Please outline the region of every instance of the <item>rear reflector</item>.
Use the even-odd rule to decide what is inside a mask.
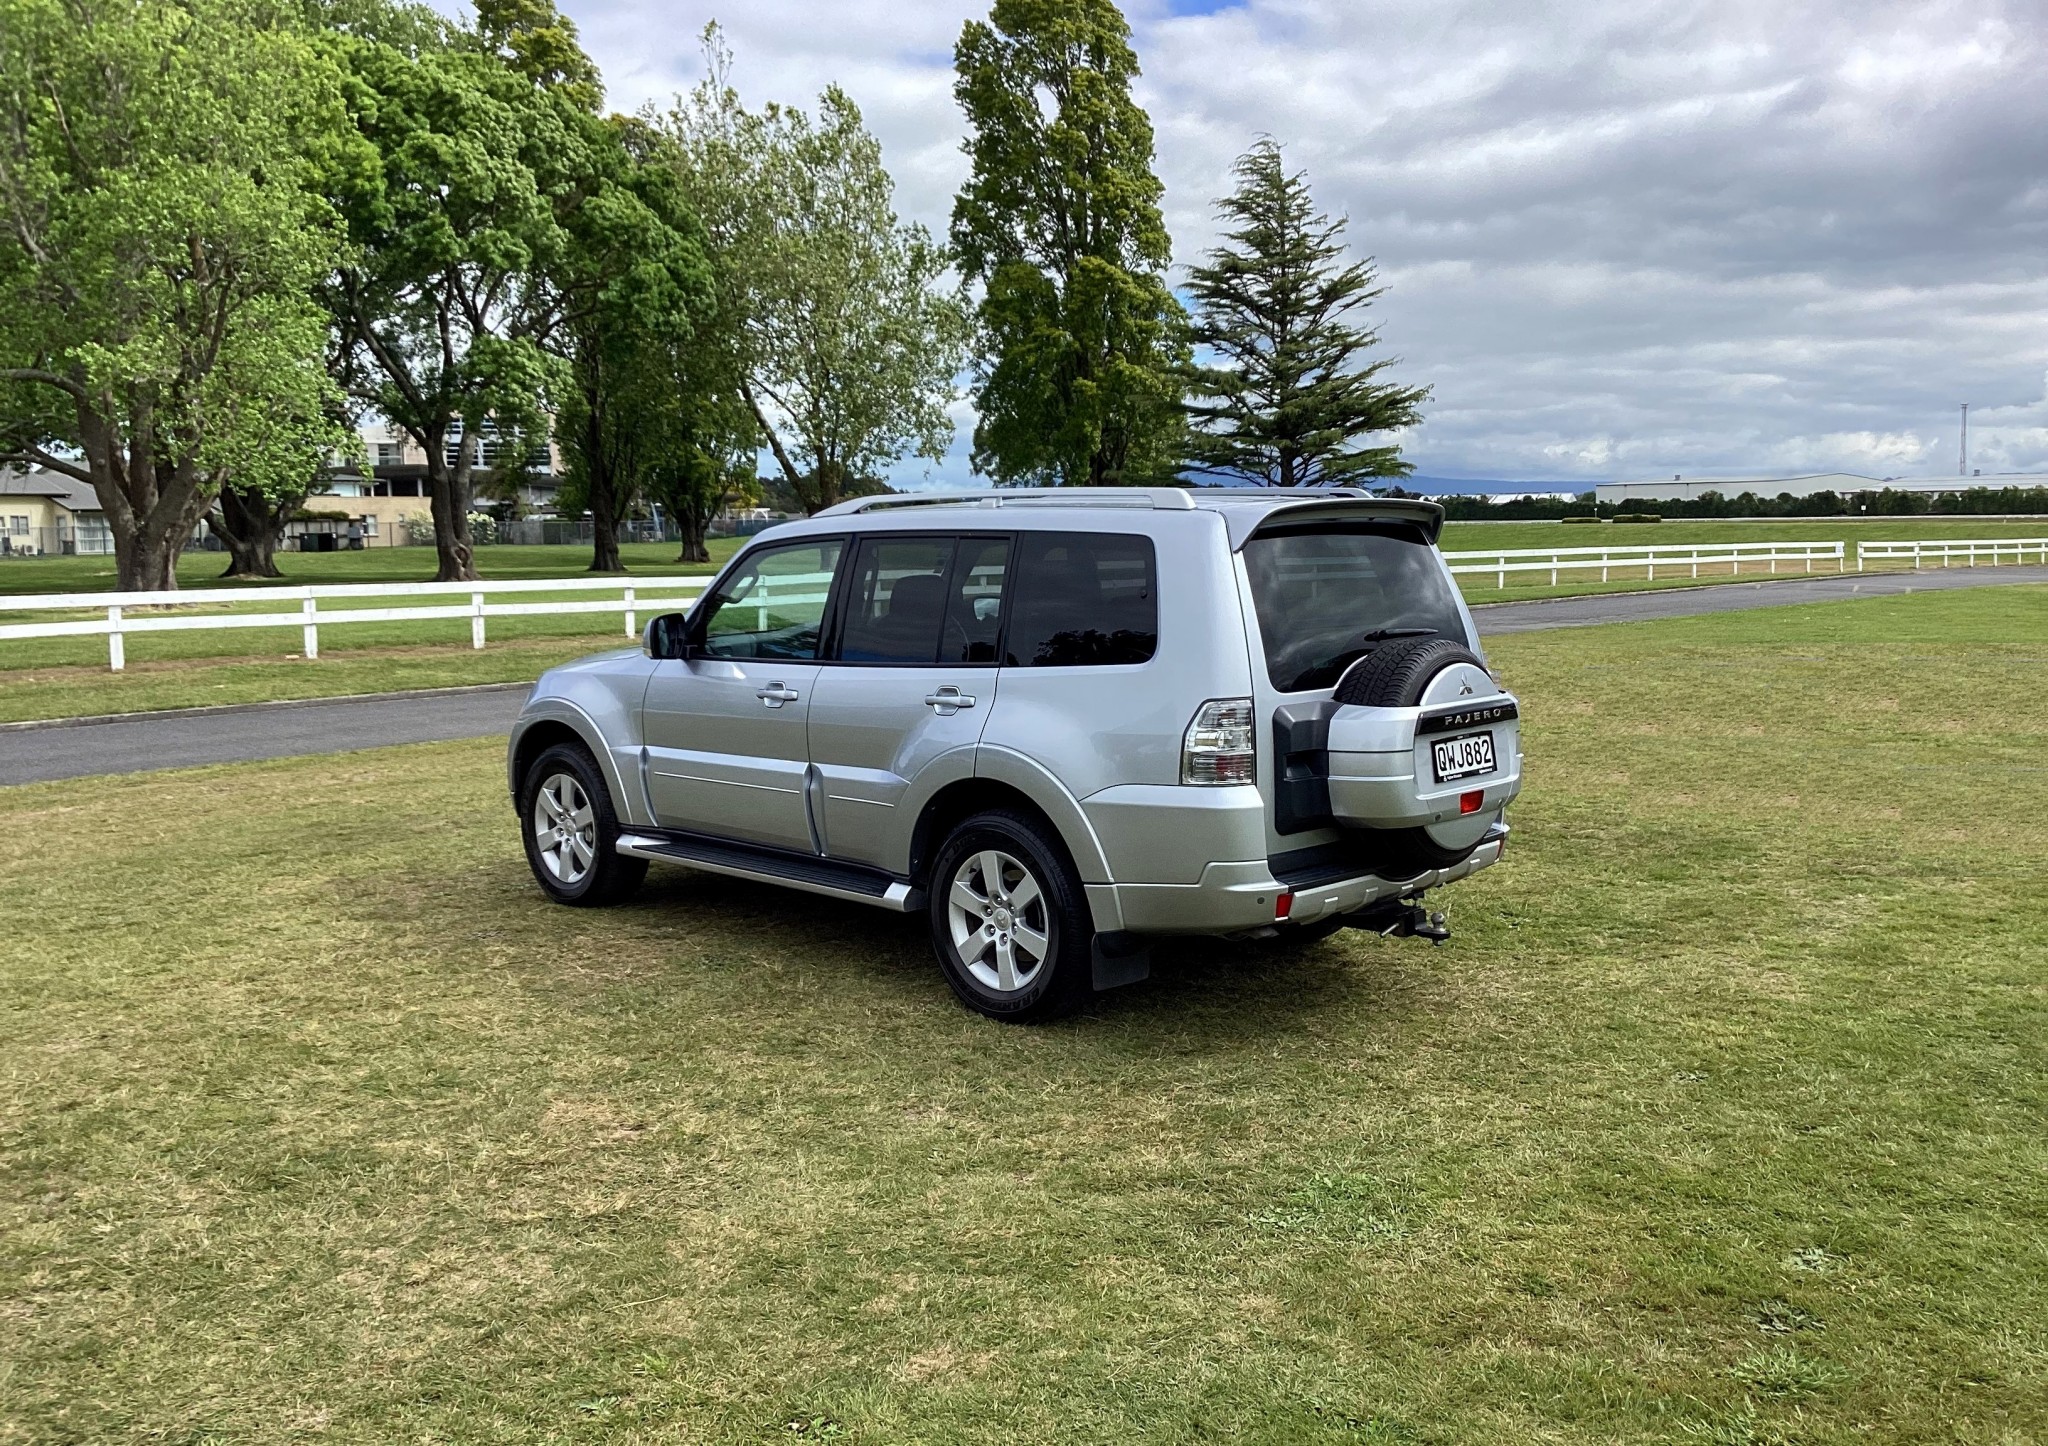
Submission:
[[[1287,919],[1290,915],[1293,898],[1292,892],[1278,894],[1275,904],[1275,921]]]
[[[1484,800],[1484,790],[1475,790],[1461,794],[1459,801],[1459,810],[1461,815],[1467,815],[1478,812],[1482,807]]]

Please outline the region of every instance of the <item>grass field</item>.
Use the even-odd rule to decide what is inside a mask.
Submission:
[[[2043,719],[2010,703],[2048,684],[2048,588],[1920,596],[1499,639],[1493,657],[1525,700],[1529,779],[1505,865],[1449,893],[1450,947],[1343,938],[1296,954],[1220,942],[1165,950],[1154,978],[1042,1031],[981,1022],[952,1004],[913,922],[770,890],[659,870],[638,903],[607,913],[549,908],[526,879],[493,745],[452,745],[0,791],[0,857],[11,921],[0,948],[0,1441],[550,1441],[2026,1443],[2048,1438],[2048,912]]]

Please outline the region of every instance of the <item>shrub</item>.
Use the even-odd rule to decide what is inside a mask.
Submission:
[[[1646,513],[1623,512],[1616,514],[1612,520],[1617,524],[1626,523],[1659,523],[1663,520],[1660,514]]]

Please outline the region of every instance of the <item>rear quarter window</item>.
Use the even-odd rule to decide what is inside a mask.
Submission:
[[[1464,625],[1452,587],[1442,572],[1433,546],[1419,529],[1404,524],[1364,522],[1282,528],[1252,536],[1243,549],[1271,684],[1280,693],[1332,688],[1349,665],[1378,644],[1370,635],[1401,630],[1413,635],[1431,632],[1464,641]]]
[[[1147,663],[1156,651],[1158,624],[1155,553],[1150,539],[1133,534],[1029,533],[1019,534],[1004,662],[1010,666],[1099,666]]]

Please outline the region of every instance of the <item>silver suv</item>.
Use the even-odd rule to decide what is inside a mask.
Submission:
[[[1005,1021],[1045,1019],[1148,972],[1153,938],[1192,934],[1313,940],[1345,927],[1444,939],[1443,916],[1421,907],[1422,895],[1498,861],[1520,781],[1518,706],[1488,672],[1470,616],[1436,547],[1440,509],[1344,489],[1308,493],[1164,488],[1001,491],[860,499],[759,535],[686,612],[653,618],[641,648],[597,655],[544,673],[511,735],[508,772],[533,873],[552,899],[580,906],[622,900],[656,860],[926,916],[947,982],[967,1006]]]

